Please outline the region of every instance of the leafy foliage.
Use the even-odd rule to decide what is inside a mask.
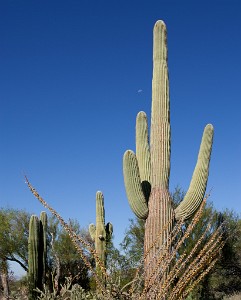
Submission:
[[[49,230],[49,234],[51,237],[50,245],[51,243],[51,272],[56,275],[56,272],[59,272],[58,285],[64,284],[66,276],[73,278],[72,284],[79,284],[85,289],[89,289],[89,281],[88,270],[82,259],[80,259],[78,252],[73,244],[69,235],[60,225],[58,221],[53,217]],[[79,223],[75,220],[69,220],[70,225],[77,234],[80,234],[86,238],[91,244],[92,242],[87,229],[81,229]],[[91,263],[93,264],[93,260],[89,257]]]
[[[130,219],[130,224],[125,234],[125,236],[121,244],[122,249],[124,250],[126,258],[130,263],[130,267],[134,268],[135,267],[140,264],[139,263],[141,258],[142,258],[144,249],[144,241],[145,221],[141,219],[137,218],[135,219]]]
[[[19,264],[26,272],[27,270],[28,243],[28,228],[29,224],[30,214],[22,210],[1,208],[0,211],[0,259],[8,260],[9,261],[13,261]]]

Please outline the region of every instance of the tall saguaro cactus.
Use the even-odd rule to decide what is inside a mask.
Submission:
[[[47,247],[47,215],[45,212],[41,212],[40,219],[35,215],[32,215],[30,219],[29,227],[28,250],[28,270],[29,292],[29,300],[37,299],[37,295],[38,295],[34,289],[39,288],[41,291],[42,285],[44,281],[46,269]]]
[[[98,257],[102,263],[103,266],[106,267],[106,249],[108,241],[110,241],[113,231],[113,227],[111,223],[107,223],[105,226],[105,216],[104,201],[104,197],[103,195],[99,190],[96,194],[96,225],[93,224],[93,223],[89,225],[89,230],[91,237],[95,242],[95,247],[97,254]],[[96,261],[96,268],[97,272],[101,277],[101,269],[99,265],[98,261]]]
[[[173,208],[169,188],[170,162],[170,150],[171,146],[170,127],[169,81],[167,63],[167,42],[166,27],[163,21],[157,21],[154,27],[153,64],[152,97],[150,144],[149,144],[147,118],[145,112],[139,112],[136,121],[136,154],[130,150],[126,151],[123,158],[123,167],[125,187],[129,203],[133,211],[137,217],[146,220],[145,225],[145,232],[144,249],[146,254],[145,259],[145,264],[146,274],[148,268],[155,268],[155,260],[152,259],[159,252],[163,242],[168,238],[173,227],[174,220],[187,219],[192,216],[199,207],[203,199],[205,193],[208,176],[213,136],[213,127],[210,123],[205,127],[202,139],[197,161],[190,184],[189,188],[183,200],[176,209]],[[158,236],[160,236],[159,243],[152,247]]]

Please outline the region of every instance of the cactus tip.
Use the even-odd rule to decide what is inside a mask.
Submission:
[[[124,157],[127,156],[135,155],[134,151],[130,150],[126,150],[124,154]]]
[[[161,26],[166,27],[166,25],[164,21],[163,20],[160,20],[156,21],[154,28],[158,26],[158,27]]]
[[[102,196],[104,194],[100,191],[97,191],[96,194],[96,196]]]
[[[213,125],[209,123],[209,125],[208,123],[205,127],[205,129],[215,130],[214,129]]]
[[[138,120],[143,119],[147,119],[147,116],[145,112],[144,111],[140,111],[137,115],[136,119]]]

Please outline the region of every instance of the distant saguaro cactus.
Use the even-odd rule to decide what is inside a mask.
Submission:
[[[169,84],[167,62],[167,42],[166,27],[163,21],[157,21],[154,27],[153,66],[152,95],[151,129],[149,146],[147,115],[143,112],[139,112],[136,121],[136,154],[130,150],[126,151],[123,158],[123,168],[125,187],[129,203],[133,211],[137,217],[146,220],[145,225],[145,238],[144,242],[145,260],[145,272],[147,277],[150,269],[155,269],[155,255],[161,251],[162,244],[167,240],[173,227],[175,219],[187,219],[191,217],[199,207],[202,202],[205,193],[209,170],[209,166],[213,136],[213,127],[210,123],[205,127],[202,139],[197,161],[190,184],[189,188],[183,200],[175,210],[173,207],[169,189],[170,161],[170,148],[171,144],[170,133],[170,115],[169,92]],[[155,242],[159,237],[159,243]]]
[[[95,247],[97,255],[100,260],[103,264],[104,267],[106,267],[106,249],[108,241],[110,241],[113,231],[113,227],[111,223],[107,223],[105,226],[105,216],[104,201],[104,197],[103,195],[99,190],[96,194],[96,225],[93,224],[93,223],[89,225],[89,232],[91,236],[91,237],[95,242]],[[96,261],[96,267],[97,273],[101,276],[102,272],[97,260]]]
[[[33,289],[39,288],[41,291],[45,276],[46,269],[47,247],[47,237],[46,239],[47,233],[46,234],[47,226],[47,215],[45,212],[41,212],[40,219],[35,215],[32,215],[30,219],[29,227],[28,250],[28,270],[29,292],[29,300],[37,299],[37,292]]]

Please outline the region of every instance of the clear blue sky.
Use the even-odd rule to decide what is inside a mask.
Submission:
[[[208,185],[208,190],[213,187],[210,199],[218,210],[229,208],[241,213],[241,107],[241,4],[240,0],[212,1],[142,1],[130,0],[126,1],[54,0],[31,1],[1,0],[0,5],[0,206],[25,209],[38,215],[43,208],[29,191],[24,181],[24,173],[43,197],[66,219],[75,217],[83,228],[95,220],[95,194],[99,189],[105,194],[106,221],[113,222],[116,245],[120,242],[129,223],[128,219],[134,217],[127,202],[122,175],[122,157],[125,150],[135,148],[135,117],[140,110],[146,111],[150,120],[152,65],[152,31],[154,23],[159,19],[165,20],[168,32],[169,66],[171,105],[172,146],[171,161],[171,190],[178,185],[187,190],[196,160],[203,129],[207,123],[213,123],[215,134]]]

